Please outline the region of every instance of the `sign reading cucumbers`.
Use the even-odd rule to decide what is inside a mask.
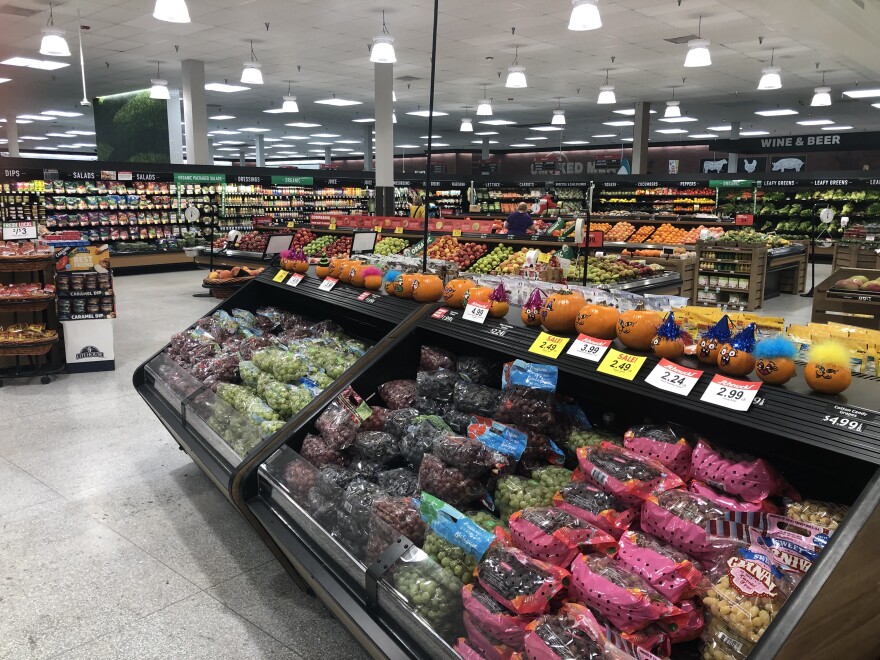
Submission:
[[[181,173],[174,173],[174,184],[220,184],[225,183],[225,175],[221,173],[217,174]]]
[[[299,186],[314,185],[314,177],[298,176],[271,176],[271,182],[273,186],[281,186],[288,185]]]

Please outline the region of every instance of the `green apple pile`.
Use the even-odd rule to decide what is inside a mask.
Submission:
[[[308,256],[324,256],[326,248],[334,242],[337,237],[328,234],[320,237],[309,243],[303,248],[303,252]]]
[[[384,238],[379,242],[377,244],[374,251],[375,254],[383,256],[387,256],[400,253],[410,245],[405,239],[389,236]]]
[[[509,258],[513,252],[513,248],[500,243],[493,250],[476,261],[470,269],[472,272],[486,274],[496,270],[500,264]]]

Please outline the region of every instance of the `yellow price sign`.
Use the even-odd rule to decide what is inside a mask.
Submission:
[[[541,332],[528,350],[530,352],[554,359],[558,358],[569,341],[569,338],[554,336],[544,332]]]
[[[598,368],[599,372],[611,375],[627,380],[633,380],[647,359],[641,356],[637,356],[618,351],[610,350],[603,359]]]
[[[336,229],[336,225],[337,224],[333,223],[327,226],[330,231],[335,231]]]
[[[293,221],[291,221],[287,223],[287,227],[290,228],[294,227],[295,226],[295,222]]]
[[[452,232],[452,236],[455,237],[459,237],[462,235],[462,231],[459,229],[453,229]]]
[[[377,234],[381,234],[382,232],[382,227],[380,226],[376,226],[375,225],[374,230]]]
[[[402,229],[404,228],[399,226],[394,229],[394,233],[397,234],[402,234],[404,230]]]
[[[541,252],[538,256],[538,262],[546,264],[550,262],[550,254]]]
[[[283,270],[279,270],[273,278],[273,282],[282,283],[289,274],[288,272],[282,269]]]

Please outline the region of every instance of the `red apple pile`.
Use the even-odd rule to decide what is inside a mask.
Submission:
[[[350,253],[352,242],[352,237],[348,236],[344,236],[339,238],[326,248],[326,252],[325,253],[327,257],[347,257]]]
[[[241,237],[238,242],[237,249],[243,251],[257,252],[261,253],[265,251],[269,238],[258,232],[248,232]]]
[[[439,238],[428,247],[428,256],[433,259],[445,260],[457,263],[461,270],[469,266],[487,252],[487,246],[479,243],[462,243],[457,238],[447,235]]]
[[[291,249],[295,251],[297,250],[301,250],[309,243],[316,239],[318,237],[312,231],[303,228],[296,231],[292,240]]]

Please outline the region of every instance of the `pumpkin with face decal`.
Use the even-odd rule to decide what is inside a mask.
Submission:
[[[846,348],[834,342],[827,342],[822,344],[817,344],[810,349],[807,363],[804,374],[808,386],[815,391],[826,394],[839,394],[848,388],[852,379],[849,363],[849,354]]]
[[[684,342],[682,338],[682,332],[676,323],[674,313],[670,311],[666,318],[657,330],[657,333],[651,341],[651,349],[654,354],[661,358],[672,360],[682,356],[684,352]]]
[[[699,361],[711,365],[717,365],[718,361],[718,354],[722,345],[731,340],[730,322],[728,316],[724,315],[715,325],[709,328],[702,334],[698,343],[696,355]]]
[[[762,382],[773,385],[781,385],[789,381],[795,374],[795,367],[794,360],[797,356],[797,347],[792,341],[782,335],[758,341],[755,351],[755,373]]]
[[[539,289],[534,289],[529,298],[525,306],[521,307],[521,320],[526,327],[537,327],[541,325],[542,321],[540,311],[543,304],[543,295]]]
[[[755,358],[753,354],[755,347],[755,333],[756,325],[751,323],[734,337],[731,342],[722,345],[718,354],[718,367],[721,372],[731,376],[745,376],[755,368]]]

